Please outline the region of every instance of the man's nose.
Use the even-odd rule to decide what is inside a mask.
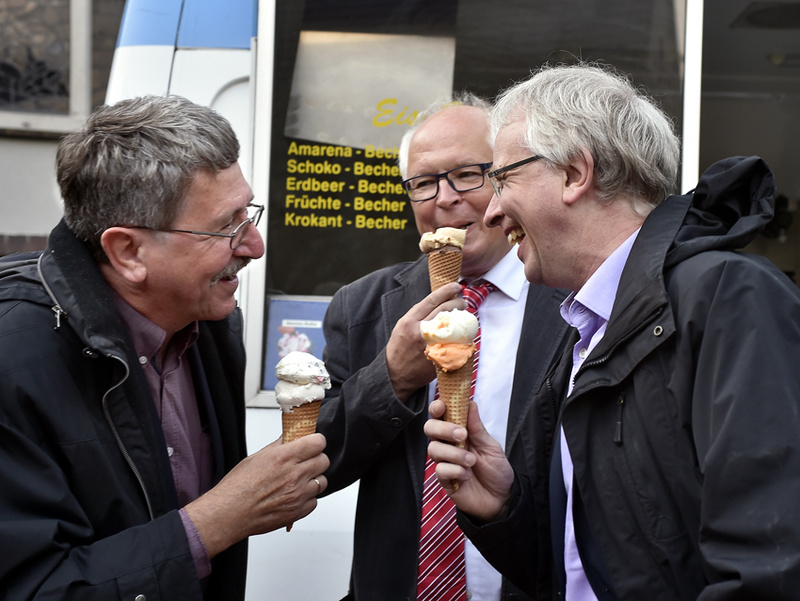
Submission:
[[[257,259],[264,255],[265,249],[264,242],[258,229],[252,222],[246,226],[247,230],[241,244],[235,249],[234,253],[239,256],[245,256],[253,259]]]
[[[440,206],[448,206],[456,203],[463,199],[462,193],[456,191],[453,185],[448,178],[444,177],[439,180],[438,194],[435,200]]]
[[[484,224],[488,227],[495,227],[499,226],[503,216],[500,206],[499,200],[497,196],[493,194],[487,207],[484,216]]]

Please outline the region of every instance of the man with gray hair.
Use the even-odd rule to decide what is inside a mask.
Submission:
[[[733,157],[711,165],[690,194],[670,196],[679,167],[679,144],[668,117],[624,77],[594,64],[545,68],[503,94],[492,113],[496,137],[493,169],[488,175],[496,192],[484,220],[516,241],[528,281],[573,291],[560,307],[563,318],[575,329],[567,351],[546,377],[523,427],[524,444],[507,461],[472,407],[466,430],[433,418],[425,426],[439,479],[461,511],[459,523],[496,567],[530,594],[569,601],[644,599],[651,601],[797,599],[800,575],[800,381],[796,355],[800,339],[800,294],[794,283],[766,259],[739,252],[773,216],[774,179],[767,165],[757,157]],[[443,408],[436,402],[430,415],[440,417]],[[446,444],[467,441],[465,450]]]
[[[427,441],[422,430],[435,389],[435,368],[426,358],[419,323],[442,310],[467,307],[458,284],[452,283],[431,293],[426,257],[378,270],[337,291],[324,318],[325,360],[333,384],[321,408],[318,430],[326,435],[331,466],[326,473],[332,492],[360,480],[349,600],[509,601],[527,598],[505,581],[464,538],[455,523],[455,509],[438,486],[425,452]],[[482,220],[493,191],[484,177],[492,162],[488,104],[467,93],[425,109],[401,141],[399,162],[419,233],[432,232],[443,226],[466,229],[461,274],[465,297],[479,286],[494,287],[477,310],[482,330],[480,358],[474,396],[486,413],[490,430],[510,447],[515,444],[518,425],[529,403],[529,391],[537,386],[548,365],[565,341],[567,328],[556,312],[563,295],[541,286],[529,286],[501,230],[486,227]]]
[[[0,560],[0,588],[7,599],[139,600],[152,599],[244,599],[247,537],[288,525],[311,512],[325,483],[324,436],[316,434],[285,445],[277,441],[246,458],[244,419],[244,354],[241,313],[236,306],[237,272],[265,252],[257,224],[262,212],[238,166],[239,145],[229,123],[214,111],[176,96],[129,99],[97,110],[80,130],[65,136],[57,150],[57,177],[64,202],[64,219],[52,230],[46,251],[5,257],[0,263],[0,538],[5,548]]]

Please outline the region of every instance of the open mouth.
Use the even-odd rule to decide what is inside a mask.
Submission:
[[[234,282],[237,278],[237,273],[231,273],[227,272],[222,274],[217,275],[211,282],[211,286],[215,286],[217,284],[221,282]]]
[[[516,227],[510,231],[507,235],[508,242],[510,246],[513,246],[520,243],[520,242],[524,237],[524,233],[521,227]]]

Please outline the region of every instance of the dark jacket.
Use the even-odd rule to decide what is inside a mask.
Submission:
[[[670,197],[646,219],[625,266],[606,334],[577,373],[573,393],[564,400],[571,359],[568,351],[541,389],[525,426],[524,444],[513,449],[511,460],[517,474],[515,506],[507,520],[480,527],[460,515],[462,527],[496,566],[524,588],[547,598],[553,585],[549,516],[548,466],[556,427],[562,422],[574,464],[580,515],[592,538],[599,571],[586,570],[600,599],[638,600],[797,600],[800,583],[800,376],[797,362],[800,345],[800,295],[795,284],[765,259],[734,251],[745,246],[772,217],[773,174],[762,160],[752,157],[727,159],[710,167],[692,194]],[[556,553],[556,573],[563,571],[563,558]],[[586,564],[587,548],[580,548]]]
[[[200,585],[181,519],[159,418],[128,334],[111,300],[109,288],[89,252],[62,222],[53,230],[46,251],[6,257],[0,263],[0,537],[4,548],[0,556],[0,597],[17,601],[37,599],[118,600],[192,600],[209,599],[243,599],[247,543],[240,543],[212,560],[212,575]],[[204,425],[210,433],[215,454],[215,481],[245,456],[243,373],[245,362],[239,311],[223,321],[200,323],[200,337],[191,354],[192,368]]]
[[[354,552],[349,599],[368,601],[414,600],[416,591],[422,487],[427,446],[423,425],[427,418],[427,387],[420,388],[405,404],[395,397],[386,367],[385,348],[394,325],[411,307],[431,293],[425,257],[418,261],[394,266],[377,271],[341,289],[333,298],[324,321],[326,344],[325,357],[332,383],[322,407],[317,429],[328,437],[326,451],[331,461],[328,493],[338,490],[360,479],[354,538]],[[563,346],[568,328],[558,314],[558,307],[565,294],[542,287],[531,286],[527,299],[508,420],[508,440],[513,439],[520,428],[520,418],[553,359]],[[508,583],[504,583],[503,601],[528,598]]]

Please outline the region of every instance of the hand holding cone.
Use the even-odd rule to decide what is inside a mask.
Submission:
[[[294,351],[282,358],[276,366],[276,375],[278,381],[275,387],[276,399],[282,410],[283,443],[288,443],[301,437],[312,434],[316,431],[316,424],[325,390],[331,387],[329,375],[323,362],[309,353]],[[287,532],[291,531],[292,523],[286,527]]]
[[[478,322],[476,316],[468,311],[455,309],[438,313],[433,319],[419,323],[421,334],[426,343],[425,354],[436,366],[439,397],[445,404],[446,408],[444,420],[466,427],[473,372],[473,359],[475,351],[474,339],[478,330]]]
[[[450,326],[450,318],[454,312],[441,313],[429,322],[421,322],[422,335],[427,344],[425,354],[436,366],[439,397],[445,404],[444,420],[466,427],[471,392],[473,356],[475,349],[473,342],[477,329],[477,319],[466,311],[459,311],[455,324],[462,320],[470,322],[467,332],[441,336]],[[420,249],[427,254],[431,290],[434,291],[446,284],[459,281],[462,263],[462,250],[465,242],[466,230],[455,228],[439,228],[435,232],[423,234],[420,243]],[[462,442],[458,446],[463,449],[467,442]],[[454,488],[458,489],[458,482],[453,482]],[[461,318],[460,313],[469,316]]]

